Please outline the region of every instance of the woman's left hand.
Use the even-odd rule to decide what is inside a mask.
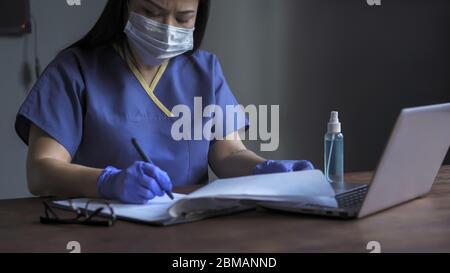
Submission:
[[[315,169],[312,163],[306,160],[268,160],[257,165],[252,172],[253,175],[260,174],[278,173],[285,172],[311,170]]]

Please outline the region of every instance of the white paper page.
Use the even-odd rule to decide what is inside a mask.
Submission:
[[[111,201],[107,200],[113,209],[117,217],[120,218],[136,220],[146,222],[151,222],[169,219],[168,208],[174,204],[177,201],[185,197],[187,195],[174,193],[174,200],[172,200],[166,195],[153,199],[150,204],[146,205],[123,204],[117,201]],[[77,207],[84,209],[88,200],[93,200],[91,199],[81,198],[83,199],[73,199],[72,204]],[[66,207],[70,206],[68,201],[58,201],[53,203]],[[95,203],[89,206],[89,211],[92,211],[102,206],[101,204],[96,204]]]
[[[290,201],[294,200],[298,203],[311,204],[332,207],[338,206],[335,196],[335,191],[320,170],[305,171],[257,175],[223,179],[219,179],[190,194],[182,201],[175,204],[170,208],[169,213],[175,217],[184,212],[188,212],[192,209],[199,209],[203,208],[211,210],[216,209],[215,202],[220,209],[220,203],[218,199],[238,199],[273,201]]]
[[[217,180],[190,194],[187,198],[214,197],[218,197],[222,195],[232,195],[245,197],[248,196],[265,196],[269,197],[288,196],[335,196],[334,190],[321,171],[317,170],[306,171],[281,173],[259,175],[247,176],[234,178],[222,179]]]

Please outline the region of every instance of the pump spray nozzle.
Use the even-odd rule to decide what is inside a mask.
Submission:
[[[330,119],[328,125],[328,133],[340,133],[341,131],[341,124],[339,121],[338,112],[336,111],[332,111],[330,117]]]

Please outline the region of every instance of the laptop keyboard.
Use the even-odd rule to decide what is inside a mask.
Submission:
[[[366,195],[368,189],[368,185],[364,187],[355,189],[355,190],[337,195],[336,194],[336,199],[340,208],[348,209],[349,208],[359,208],[362,204]]]

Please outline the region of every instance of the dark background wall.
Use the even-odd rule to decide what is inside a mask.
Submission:
[[[377,7],[368,6],[365,0],[212,0],[213,6],[205,47],[219,56],[227,78],[235,94],[242,104],[280,105],[280,147],[276,152],[261,153],[268,158],[289,159],[302,158],[311,159],[318,168],[322,168],[323,137],[330,110],[339,110],[346,139],[346,171],[374,169],[399,111],[404,107],[450,101],[450,0],[382,0],[382,5]],[[23,79],[23,63],[33,63],[32,35],[21,37],[0,37],[0,199],[27,196],[25,173],[26,148],[15,135],[13,128],[15,114],[35,78],[26,83]],[[43,66],[47,65],[58,51],[78,38],[90,28],[101,12],[107,0],[83,1],[81,7],[69,7],[64,0],[31,0],[31,11],[39,25],[39,52]],[[247,142],[249,147],[259,151],[259,142]]]
[[[323,137],[330,110],[339,110],[345,137],[345,165],[347,171],[374,169],[401,108],[435,103],[450,102],[450,0],[396,0],[382,1],[382,6],[368,6],[365,0],[347,0],[343,1],[327,0],[230,0],[215,2],[206,45],[220,56],[228,79],[242,104],[280,104],[280,151],[264,155],[279,158],[310,158],[318,168],[322,168]],[[249,143],[256,150],[259,146],[255,143]]]

